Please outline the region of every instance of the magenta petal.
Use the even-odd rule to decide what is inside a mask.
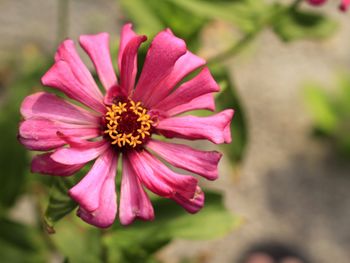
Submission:
[[[327,0],[308,0],[308,2],[312,5],[320,5],[324,4]]]
[[[171,33],[166,30],[157,34],[157,35],[153,40],[148,50],[143,68],[138,82],[135,91],[133,99],[136,101],[142,101],[145,106],[149,106],[148,101],[154,93],[154,88],[165,78],[166,78],[173,69],[176,62],[180,57],[186,53],[186,46],[185,42],[181,39],[176,37]]]
[[[347,11],[350,5],[350,0],[342,0],[341,4],[340,5],[340,10],[345,11],[343,12]]]
[[[185,196],[189,198],[193,197],[197,184],[197,179],[191,176],[181,175],[176,173],[171,170],[158,160],[146,151],[139,152],[133,151],[128,154],[128,157],[132,166],[140,181],[150,190],[156,194],[165,197],[170,198],[176,194],[176,193],[180,193]]]
[[[126,24],[122,29],[120,46],[119,50],[118,59],[120,74],[120,85],[123,92],[125,96],[131,95],[134,88],[137,71],[137,53],[140,46],[142,42],[146,41],[147,37],[143,35],[137,35],[132,29],[132,24]]]
[[[200,175],[210,180],[214,180],[218,178],[218,164],[220,160],[222,155],[218,152],[214,151],[203,151],[197,150],[185,145],[165,142],[153,140],[150,140],[147,145],[147,147],[154,151],[161,157],[176,167],[184,169]]]
[[[31,172],[36,173],[59,176],[69,176],[75,173],[81,169],[85,164],[73,165],[66,165],[59,163],[56,162],[50,157],[51,153],[44,153],[46,154],[37,155],[34,157],[31,163]]]
[[[112,178],[114,185],[114,180],[116,172],[117,160],[117,156],[111,149],[102,154],[95,162],[91,169],[88,173],[79,183],[69,190],[69,195],[85,210],[89,212],[95,211],[100,205],[100,203],[103,199],[100,202],[100,198],[105,194],[103,190],[105,181]],[[108,187],[107,185],[104,187]]]
[[[191,198],[187,198],[180,194],[176,194],[172,199],[182,206],[185,209],[190,213],[195,213],[199,211],[204,205],[205,198],[204,193],[199,186],[197,186],[195,195]]]
[[[189,51],[188,51],[177,60],[172,70],[167,77],[162,80],[157,86],[153,88],[152,96],[148,98],[149,100],[149,107],[151,107],[164,99],[182,79],[195,70],[201,66],[205,65],[205,60],[193,54]]]
[[[84,35],[80,36],[79,41],[80,45],[86,52],[89,56],[93,63],[100,80],[106,90],[116,85],[117,85],[117,80],[113,66],[110,53],[109,38],[109,33],[100,33],[95,35]]]
[[[41,79],[43,85],[48,86],[59,89],[63,92],[69,97],[82,103],[94,110],[103,114],[105,113],[105,107],[103,103],[103,97],[97,96],[86,86],[85,86],[78,80],[69,66],[67,62],[59,60],[55,63],[46,73]]]
[[[51,156],[52,159],[57,162],[68,165],[72,165],[86,163],[98,157],[110,147],[109,143],[102,141],[95,142],[87,142],[83,147],[79,147],[61,148],[55,151]]]
[[[88,92],[101,101],[102,95],[91,74],[85,65],[80,58],[75,48],[74,41],[68,39],[62,42],[57,51],[55,55],[55,61],[65,61],[68,65],[70,69],[75,77]]]
[[[214,97],[212,93],[209,93],[202,95],[186,103],[177,106],[167,111],[167,116],[172,116],[180,114],[188,111],[199,110],[207,110],[214,111],[215,109],[215,102]]]
[[[208,68],[203,68],[199,74],[191,80],[186,82],[179,87],[174,92],[159,103],[153,107],[160,110],[167,111],[173,108],[190,102],[194,99],[202,95],[219,91],[219,87],[213,78]]]
[[[130,224],[137,218],[144,220],[154,220],[154,210],[149,198],[143,188],[129,161],[126,156],[123,156],[123,172],[122,177],[120,199],[119,216],[121,224],[126,225]]]
[[[20,125],[19,130],[19,134],[18,138],[21,143],[31,150],[35,150],[44,151],[54,149],[67,143],[63,140],[57,135],[58,131],[66,135],[66,136],[79,138],[84,139],[88,139],[98,137],[100,134],[100,130],[97,128],[87,127],[83,125],[70,124],[57,122],[45,119],[30,119],[23,121]]]
[[[116,193],[115,184],[116,164],[114,167],[111,167],[110,172],[104,182],[100,192],[99,201],[99,205],[97,209],[91,212],[87,210],[82,207],[81,206],[76,214],[86,222],[92,225],[102,228],[106,228],[111,226],[114,222],[116,217],[117,211],[117,197]],[[117,163],[116,159],[114,163]]]
[[[99,122],[99,118],[91,113],[82,108],[72,104],[64,100],[53,94],[48,93],[44,92],[39,92],[26,97],[22,103],[21,108],[21,112],[22,116],[26,119],[35,117],[36,118],[42,118],[70,123],[83,124],[89,125],[93,126],[98,127]]]
[[[221,112],[212,116],[206,117],[187,116],[179,117],[173,117],[160,120],[157,126],[158,131],[165,136],[170,138],[175,137],[189,139],[189,140],[206,139],[211,141],[216,144],[225,143],[230,143],[231,141],[230,123],[233,116],[234,112],[233,110],[225,110]]]
[[[147,38],[144,36],[137,36],[131,40],[125,48],[123,54],[122,58],[122,62],[120,70],[120,80],[121,84],[120,84],[122,89],[127,96],[131,95],[134,88],[136,75],[137,73],[137,54],[139,47],[143,41],[144,42]]]

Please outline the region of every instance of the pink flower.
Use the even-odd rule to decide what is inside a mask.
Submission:
[[[340,6],[339,5],[340,10],[344,11],[348,11],[347,10],[350,5],[350,0],[342,0]],[[324,4],[327,0],[308,0],[308,2],[312,5],[320,5]]]
[[[154,216],[153,208],[144,187],[158,195],[172,199],[191,213],[199,211],[204,206],[204,195],[195,177],[174,172],[157,159],[160,158],[174,166],[200,175],[209,180],[215,180],[218,176],[218,163],[222,155],[215,151],[200,151],[184,145],[156,139],[153,135],[162,135],[168,138],[179,138],[191,140],[206,139],[216,144],[231,143],[230,124],[234,111],[229,109],[208,117],[198,117],[190,115],[177,115],[194,110],[205,109],[213,111],[215,107],[213,95],[219,88],[202,59],[189,52],[184,41],[174,36],[168,28],[155,36],[148,51],[142,72],[136,84],[138,47],[146,40],[145,36],[135,34],[130,23],[122,28],[118,59],[119,79],[115,74],[109,50],[109,35],[105,33],[81,36],[79,42],[94,64],[98,76],[105,91],[104,96],[89,71],[78,55],[72,40],[66,40],[60,45],[56,54],[54,64],[42,78],[42,84],[60,90],[71,99],[75,100],[79,105],[46,92],[39,92],[25,98],[21,106],[21,113],[24,119],[19,128],[19,140],[27,149],[46,152],[35,157],[31,165],[32,171],[57,176],[68,176],[74,174],[90,161],[95,160],[91,170],[79,183],[69,190],[69,195],[79,204],[78,215],[88,223],[102,228],[110,226],[114,222],[117,212],[117,199],[115,186],[118,158],[121,158],[122,170],[119,210],[119,221],[125,225],[132,223],[135,219],[152,220]],[[184,83],[180,82],[196,69],[201,69],[197,75]]]

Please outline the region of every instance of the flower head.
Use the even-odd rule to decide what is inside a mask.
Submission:
[[[42,78],[43,85],[57,89],[76,102],[74,103],[47,92],[39,92],[25,98],[21,107],[21,113],[24,118],[19,127],[19,140],[27,149],[46,152],[34,157],[31,167],[34,172],[59,176],[71,176],[89,162],[95,160],[90,170],[82,180],[69,190],[69,195],[80,205],[77,213],[84,221],[99,227],[108,227],[113,223],[118,211],[121,224],[130,224],[137,218],[151,221],[154,217],[154,211],[144,187],[160,196],[172,199],[191,213],[199,211],[204,206],[204,195],[195,177],[174,172],[159,160],[158,157],[174,166],[200,175],[210,180],[215,180],[218,176],[217,166],[222,154],[215,151],[200,151],[184,145],[156,139],[153,135],[161,135],[167,138],[181,138],[190,140],[205,139],[217,144],[231,142],[230,125],[234,110],[225,110],[209,117],[198,117],[190,115],[178,115],[189,111],[201,109],[214,110],[213,93],[220,89],[205,65],[205,61],[188,51],[184,41],[178,38],[168,29],[157,34],[150,45],[140,76],[136,84],[138,48],[147,37],[135,34],[130,24],[126,24],[122,29],[118,59],[119,77],[116,77],[109,50],[109,35],[105,33],[81,36],[79,42],[92,61],[104,89],[105,96],[95,82],[91,74],[78,55],[72,40],[65,40],[59,47],[56,53],[54,64]],[[122,176],[118,210],[115,180],[118,158],[122,159]],[[186,76],[200,68],[198,75],[188,81],[180,83]]]
[[[350,5],[350,0],[342,0],[340,5],[339,6],[340,10],[344,11],[348,11],[347,10]],[[324,4],[327,0],[308,0],[308,2],[312,5],[320,5]]]

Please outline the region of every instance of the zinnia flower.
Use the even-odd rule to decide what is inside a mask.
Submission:
[[[342,0],[340,6],[339,5],[340,10],[344,11],[348,11],[347,10],[350,5],[350,0]],[[308,0],[308,2],[312,5],[320,5],[324,4],[327,0]]]
[[[174,172],[161,162],[158,157],[176,167],[192,172],[214,181],[218,176],[218,163],[222,155],[216,151],[202,151],[180,144],[157,139],[154,135],[161,135],[167,138],[179,138],[191,140],[205,139],[217,144],[231,142],[230,124],[234,111],[229,109],[208,117],[198,117],[190,115],[178,115],[189,111],[203,109],[214,111],[213,93],[219,90],[204,61],[187,50],[185,42],[177,37],[168,29],[157,34],[150,45],[142,71],[136,85],[137,63],[137,54],[139,46],[146,40],[145,36],[136,34],[129,23],[122,28],[118,59],[119,78],[117,79],[113,66],[109,49],[109,35],[105,33],[80,36],[79,42],[92,61],[105,92],[104,97],[91,74],[78,55],[72,40],[66,40],[60,45],[56,54],[54,64],[42,78],[42,84],[57,89],[81,105],[74,104],[51,93],[39,92],[25,98],[21,106],[21,113],[24,118],[19,127],[19,140],[27,149],[47,152],[34,157],[31,166],[33,172],[61,176],[68,176],[74,174],[90,161],[95,160],[91,169],[81,181],[69,190],[69,195],[80,205],[77,214],[87,223],[100,227],[108,227],[114,222],[117,212],[117,198],[115,186],[118,159],[121,158],[122,168],[119,210],[119,220],[124,225],[132,223],[136,219],[151,220],[155,217],[152,205],[144,187],[160,196],[174,200],[190,213],[195,213],[203,207],[204,195],[195,177]],[[197,69],[201,70],[196,76],[185,82],[181,82],[186,76]]]

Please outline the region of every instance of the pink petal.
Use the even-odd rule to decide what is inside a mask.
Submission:
[[[191,80],[184,83],[171,94],[153,107],[160,110],[167,111],[173,108],[190,102],[194,99],[202,95],[219,91],[219,87],[213,78],[208,68],[203,68],[199,74]]]
[[[113,181],[113,185],[115,184],[114,180],[116,172],[117,162],[118,155],[111,150],[109,150],[102,154],[95,162],[91,169],[88,173],[79,183],[69,190],[69,194],[85,211],[92,212],[99,208],[103,202],[103,199],[100,198],[106,194],[104,189],[110,190],[108,184],[111,184],[111,180]],[[108,190],[107,193],[111,194]]]
[[[181,105],[179,105],[167,111],[167,116],[172,116],[180,114],[189,111],[198,110],[202,110],[200,109],[206,110],[215,111],[215,104],[214,97],[212,93],[209,93],[202,95],[188,102]]]
[[[94,35],[80,35],[79,42],[81,46],[86,52],[89,56],[93,63],[100,80],[106,90],[107,90],[113,86],[117,85],[117,80],[113,66],[110,54],[109,37],[109,33],[101,33]]]
[[[149,95],[148,100],[149,100],[148,104],[150,108],[151,107],[164,99],[174,88],[182,79],[192,72],[205,64],[205,60],[193,54],[189,51],[188,51],[176,61],[175,65],[172,70],[167,77],[162,80],[157,86],[153,88],[152,92],[152,96]]]
[[[143,35],[137,35],[132,29],[132,24],[127,24],[122,28],[120,47],[118,56],[118,60],[120,73],[120,85],[125,95],[127,96],[131,95],[134,88],[137,71],[137,53],[140,46],[142,42],[146,41],[147,37]]]
[[[342,0],[340,7],[340,10],[345,11],[343,12],[347,11],[350,5],[350,0]]]
[[[80,102],[93,109],[103,114],[104,114],[106,110],[103,102],[103,98],[95,95],[88,87],[83,85],[79,80],[73,73],[67,62],[59,60],[55,63],[46,73],[41,79],[43,85],[48,86],[59,89],[63,92],[69,97]]]
[[[97,141],[95,142],[87,142],[87,144],[82,147],[61,148],[55,151],[51,156],[52,159],[57,162],[68,165],[72,165],[86,163],[96,158],[105,152],[110,146],[109,142],[103,141]]]
[[[20,110],[22,115],[26,119],[35,117],[36,118],[42,118],[59,121],[70,123],[85,124],[93,126],[98,127],[99,119],[98,117],[87,111],[82,108],[72,104],[64,100],[53,94],[45,92],[39,92],[26,97],[22,103]]]
[[[194,196],[191,198],[187,198],[183,196],[180,194],[176,194],[172,199],[182,206],[185,209],[190,213],[195,213],[199,211],[204,205],[205,198],[204,193],[198,185]]]
[[[206,117],[188,116],[167,118],[159,121],[157,129],[160,133],[169,138],[175,137],[189,139],[189,140],[206,139],[211,141],[216,144],[225,143],[231,143],[230,123],[234,113],[234,111],[230,109],[221,112],[212,116]]]
[[[140,152],[135,151],[128,153],[128,157],[132,166],[140,181],[150,190],[156,194],[165,197],[170,198],[176,194],[174,193],[180,193],[185,196],[189,198],[194,197],[195,189],[197,185],[197,179],[191,176],[181,175],[176,173],[171,170],[158,160],[146,151],[145,150]]]
[[[308,0],[308,2],[312,5],[320,5],[324,4],[327,0]]]
[[[154,94],[154,88],[164,79],[168,76],[173,69],[176,62],[180,57],[186,53],[186,46],[185,42],[181,39],[174,36],[173,34],[166,30],[164,30],[156,35],[151,44],[147,53],[145,62],[138,82],[135,91],[133,99],[136,101],[142,101],[145,106],[150,106],[146,103],[148,103],[149,97]]]
[[[197,150],[185,145],[165,142],[155,140],[151,140],[147,143],[147,147],[154,151],[162,158],[174,166],[180,168],[190,171],[194,173],[199,174],[206,178],[210,180],[214,180],[218,178],[218,164],[220,160],[222,155],[218,152],[214,151],[203,151]]]
[[[130,224],[137,218],[144,220],[154,220],[154,211],[151,203],[146,193],[142,187],[140,182],[131,165],[127,157],[123,155],[123,171],[121,185],[120,201],[119,216],[121,224],[126,225]]]
[[[100,136],[100,130],[96,128],[81,125],[62,123],[49,120],[45,119],[30,119],[23,121],[20,125],[19,130],[19,134],[18,138],[21,143],[25,145],[27,149],[34,150],[45,151],[53,149],[61,146],[67,143],[59,137],[56,133],[60,132],[70,137],[74,137],[83,139],[87,139],[94,138]]]
[[[51,153],[44,153],[46,154],[37,155],[34,157],[31,163],[31,172],[34,173],[38,173],[50,175],[61,176],[69,176],[75,173],[81,169],[85,164],[73,165],[66,165],[59,163],[56,162],[50,157]]]
[[[68,64],[70,69],[75,77],[88,92],[95,97],[100,100],[102,99],[102,94],[95,82],[91,74],[85,65],[80,58],[75,48],[74,41],[68,39],[62,42],[57,51],[55,55],[55,60],[56,62],[60,61],[64,61]]]
[[[103,228],[107,228],[111,226],[114,222],[117,214],[117,197],[115,187],[115,182],[116,166],[110,169],[110,174],[105,180],[101,189],[99,200],[99,205],[97,209],[91,212],[87,210],[80,206],[77,215],[80,217],[86,222],[97,227]],[[114,161],[117,163],[117,160]]]

